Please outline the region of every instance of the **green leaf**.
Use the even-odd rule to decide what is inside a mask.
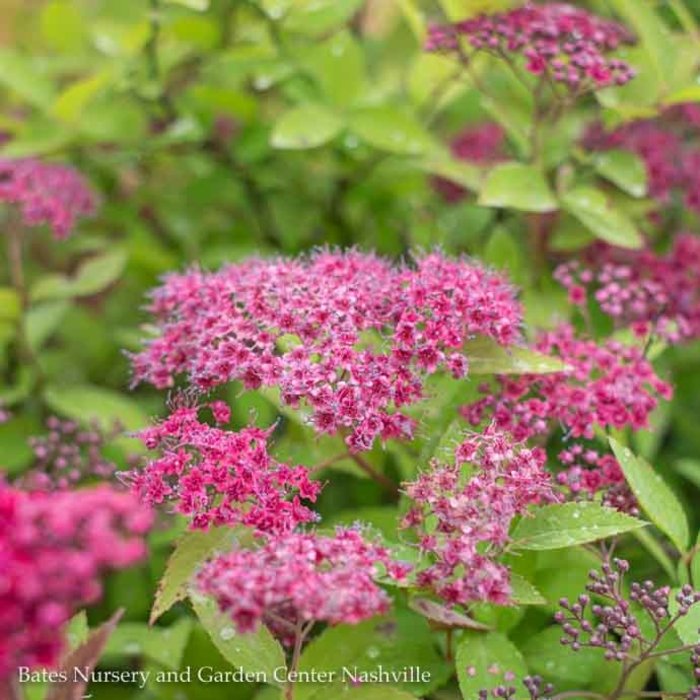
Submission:
[[[611,508],[607,508],[593,502],[570,503],[546,505],[535,510],[531,517],[523,517],[512,532],[513,545],[519,549],[534,550],[544,550],[562,548],[595,541],[643,527],[646,523]]]
[[[128,430],[134,430],[145,427],[148,423],[148,417],[136,402],[120,393],[103,387],[84,384],[67,386],[47,386],[44,392],[44,399],[50,408],[60,414],[87,424],[94,419],[106,430],[112,429],[116,423],[123,425]]]
[[[88,38],[87,26],[78,8],[73,3],[62,0],[56,0],[46,4],[41,10],[40,19],[40,27],[43,37],[54,49],[66,53],[75,53],[84,47]]]
[[[14,321],[20,316],[21,310],[21,305],[20,298],[16,291],[11,287],[0,287],[0,320]]]
[[[466,632],[456,651],[456,666],[459,685],[464,700],[477,700],[481,689],[488,690],[490,698],[492,689],[500,685],[513,685],[508,679],[524,677],[528,673],[525,663],[519,651],[505,635],[499,632],[482,633]]]
[[[77,296],[88,296],[102,291],[117,280],[121,275],[126,265],[127,257],[125,250],[114,249],[89,259],[81,264],[70,286],[71,294]]]
[[[634,455],[630,449],[622,445],[611,437],[610,444],[626,478],[627,482],[642,508],[657,527],[666,534],[678,549],[683,552],[687,549],[690,537],[687,518],[682,506],[673,492],[660,475],[643,459]]]
[[[72,617],[67,626],[66,631],[66,636],[70,650],[72,650],[83,644],[87,639],[89,635],[89,629],[86,611],[82,610]]]
[[[700,582],[700,533],[699,531],[696,540],[696,547],[695,552],[692,559],[690,563],[690,572],[692,580],[695,584],[697,588]]]
[[[526,267],[521,248],[512,233],[502,226],[498,226],[493,229],[481,256],[483,261],[494,268],[504,271],[515,284],[523,279],[523,274]]]
[[[265,626],[260,625],[256,632],[245,634],[237,633],[231,621],[219,611],[215,602],[211,599],[202,596],[198,593],[190,591],[190,599],[200,622],[206,630],[214,644],[225,659],[234,666],[249,672],[263,672],[271,684],[277,684],[274,679],[275,670],[286,666],[284,653],[280,645]]]
[[[402,682],[401,678],[376,686],[383,689],[390,685],[423,696],[442,685],[450,675],[450,667],[435,651],[432,634],[425,619],[413,613],[400,610],[390,617],[374,618],[358,624],[330,627],[308,644],[302,655],[299,667],[301,671],[335,671],[331,682],[297,684],[295,688],[295,700],[304,700],[320,692],[325,697],[330,696],[340,684],[352,682],[353,678],[363,680],[358,674],[375,671],[379,665],[388,670],[416,666],[431,676],[427,682]],[[349,669],[353,675],[349,677],[343,669]]]
[[[357,136],[370,145],[378,149],[394,153],[408,155],[417,155],[439,150],[439,146],[428,131],[411,115],[397,108],[388,106],[380,106],[366,108],[352,113],[349,117],[349,127]]]
[[[643,197],[647,191],[647,183],[646,168],[642,160],[635,154],[629,151],[619,150],[610,150],[595,155],[593,160],[596,171],[603,177],[608,180],[633,197]]]
[[[480,336],[465,343],[464,352],[469,361],[469,371],[473,374],[542,374],[566,371],[568,366],[558,358],[548,356],[524,347],[514,346],[505,347],[500,345],[495,341],[484,336]]]
[[[680,617],[673,627],[678,636],[684,644],[696,644],[700,643],[700,603],[694,603],[690,608],[687,614]],[[669,599],[669,608],[672,615],[676,615],[678,610],[678,603],[675,598],[680,589],[672,589]]]
[[[353,104],[362,93],[366,77],[365,73],[364,56],[361,48],[349,31],[344,30],[335,34],[328,39],[316,45],[305,53],[303,64],[308,72],[313,75],[330,101],[334,104],[343,107]]]
[[[53,84],[38,68],[33,60],[26,56],[7,49],[0,49],[0,84],[11,90],[35,107],[48,108],[53,100],[54,88]]]
[[[519,605],[542,605],[547,603],[547,601],[537,588],[525,578],[517,574],[511,572],[510,576],[511,592],[511,598],[513,602]]]
[[[123,623],[118,626],[111,636],[104,652],[105,656],[144,656],[170,669],[177,670],[180,666],[193,624],[192,618],[183,617],[169,627],[150,627],[144,623]]]
[[[562,633],[560,625],[548,627],[527,640],[522,649],[528,668],[532,672],[552,680],[558,680],[559,684],[564,683],[577,688],[588,687],[595,678],[601,664],[605,662],[602,649],[588,648],[584,647],[576,653],[572,653],[570,648],[561,644]]]
[[[379,686],[366,685],[364,686],[349,686],[335,689],[329,693],[323,690],[313,696],[313,700],[415,700],[416,696],[388,686],[384,684]]]
[[[549,212],[557,209],[557,202],[543,174],[536,167],[516,162],[509,162],[495,166],[488,174],[480,192],[479,205],[502,208],[511,208],[523,211],[534,212]]]
[[[69,85],[59,94],[51,108],[51,113],[60,120],[69,124],[74,124],[79,122],[88,105],[102,90],[108,82],[109,73],[104,72],[83,78]]]
[[[165,0],[165,2],[170,4],[179,5],[188,9],[200,12],[204,12],[208,10],[210,5],[210,0]]]
[[[63,320],[69,308],[68,302],[63,300],[57,300],[39,303],[28,310],[24,320],[27,342],[34,351],[38,350],[50,337],[57,329]]]
[[[476,191],[480,188],[483,175],[483,170],[479,166],[467,162],[454,159],[448,152],[443,155],[432,155],[415,160],[415,165],[420,169],[425,172],[445,178],[472,191]]]
[[[187,597],[187,587],[190,580],[199,566],[216,552],[229,550],[235,541],[235,531],[228,527],[211,528],[207,531],[189,531],[176,543],[156,592],[149,620],[151,625],[177,602]]]
[[[643,240],[632,221],[624,214],[613,206],[606,195],[599,189],[588,186],[579,186],[564,194],[561,200],[562,207],[578,220],[599,238],[611,244],[626,248],[638,248],[642,246]]]
[[[265,0],[270,16],[274,19],[279,19],[282,9],[286,4],[288,8],[284,15],[283,22],[285,29],[307,35],[315,36],[326,33],[334,28],[347,23],[362,5],[364,0],[346,0],[339,2],[332,0]]]
[[[321,105],[308,104],[293,109],[283,114],[273,127],[271,138],[271,146],[280,149],[307,149],[316,147],[326,143],[338,135],[343,127],[343,121],[329,109]]]

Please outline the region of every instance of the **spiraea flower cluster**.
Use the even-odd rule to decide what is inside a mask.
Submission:
[[[97,197],[85,179],[72,168],[59,164],[42,162],[34,159],[20,159],[14,160],[0,159],[0,201],[18,206],[23,224],[30,227],[46,224],[52,229],[54,236],[58,239],[66,238],[72,231],[79,219],[93,215],[97,206]]]
[[[134,490],[145,503],[155,505],[171,501],[176,511],[190,517],[193,528],[206,528],[210,525],[242,524],[261,532],[272,533],[289,532],[298,524],[316,521],[316,516],[301,500],[314,502],[322,484],[310,479],[307,467],[279,463],[268,452],[268,441],[271,431],[251,426],[236,432],[209,425],[199,419],[199,407],[179,406],[162,422],[141,432],[141,437],[148,448],[161,450],[161,456],[148,463],[145,468],[132,470],[127,476]],[[227,406],[215,401],[212,410],[217,420],[228,419]]]
[[[700,334],[700,238],[691,234],[682,234],[675,237],[671,250],[666,255],[659,255],[650,250],[624,251],[605,245],[594,245],[582,261],[572,261],[559,267],[554,275],[568,291],[571,301],[584,308],[590,298],[621,327],[630,327],[640,338],[652,334],[660,336],[669,342],[681,342],[697,338]]]
[[[510,435],[489,428],[484,434],[471,435],[456,448],[455,463],[446,465],[434,464],[415,481],[406,486],[406,493],[413,505],[403,520],[403,527],[413,529],[418,533],[420,550],[429,564],[417,572],[416,585],[434,593],[449,604],[466,604],[481,601],[503,604],[508,602],[510,593],[509,570],[495,559],[507,543],[510,525],[515,516],[525,514],[531,505],[558,499],[550,474],[544,468],[545,456],[544,451],[513,442]]]
[[[46,425],[48,432],[44,435],[30,438],[29,443],[34,455],[34,461],[31,467],[15,485],[19,485],[28,490],[44,490],[67,489],[89,478],[107,479],[116,472],[116,464],[104,456],[103,452],[107,442],[121,431],[116,425],[113,433],[106,433],[96,424],[86,428],[82,427],[74,421],[66,420],[53,416],[48,419]]]
[[[558,454],[559,463],[566,468],[557,474],[557,480],[569,493],[572,499],[590,499],[600,494],[602,505],[627,513],[633,516],[639,516],[639,507],[616,458],[611,454],[601,454],[598,450],[579,444],[573,444]]]
[[[697,176],[698,166],[700,162],[700,108],[693,104],[680,104],[666,109],[656,118],[636,120],[622,125],[611,131],[606,131],[600,123],[593,124],[584,135],[583,145],[591,151],[604,151],[612,149],[624,149],[632,151],[645,162],[649,194],[663,207],[673,204],[675,199],[681,200],[685,206],[700,214],[700,187]]]
[[[479,425],[484,419],[493,420],[501,428],[510,432],[519,440],[546,434],[556,425],[561,425],[569,437],[593,439],[596,427],[645,429],[650,414],[658,404],[659,397],[670,399],[671,387],[657,376],[652,366],[639,348],[611,340],[602,344],[576,337],[572,326],[562,325],[556,329],[542,333],[534,345],[536,349],[548,355],[560,357],[569,368],[564,371],[545,375],[499,376],[497,389],[487,386],[481,387],[486,396],[462,409],[463,416],[474,425]]]
[[[332,536],[324,536],[307,533],[291,533],[271,538],[257,549],[242,549],[214,559],[205,565],[198,574],[196,584],[201,591],[214,597],[222,611],[230,617],[237,631],[242,633],[252,631],[261,623],[269,624],[285,642],[293,641],[298,624],[318,622],[353,624],[386,611],[390,602],[389,595],[374,582],[381,574],[400,579],[406,575],[408,567],[393,561],[386,549],[367,541],[357,529],[338,529]]]
[[[671,589],[667,586],[658,587],[651,581],[631,583],[628,596],[623,585],[624,576],[629,570],[629,564],[626,560],[614,559],[601,565],[601,572],[590,571],[587,593],[580,595],[574,604],[567,599],[559,601],[563,610],[556,613],[555,620],[562,626],[563,636],[560,642],[576,652],[585,647],[602,648],[606,659],[612,661],[623,661],[627,659],[639,659],[654,651],[679,619],[688,614],[691,607],[700,602],[700,593],[686,584],[675,595],[675,608],[673,612],[670,603]],[[650,635],[643,632],[650,627],[642,623],[640,615],[647,617],[654,632]]]
[[[252,260],[211,273],[196,270],[170,277],[153,295],[151,307],[159,333],[133,361],[135,381],[148,381],[160,388],[172,386],[177,375],[183,375],[201,391],[237,379],[247,388],[276,387],[286,405],[310,410],[309,420],[319,433],[344,434],[352,451],[368,450],[376,439],[404,438],[412,435],[413,423],[400,409],[422,399],[424,377],[442,368],[461,378],[469,371],[463,342],[476,335],[488,336],[504,346],[518,341],[522,312],[512,287],[500,276],[464,259],[453,260],[436,253],[417,258],[412,265],[395,265],[369,254],[320,251],[299,259]]]
[[[564,3],[528,4],[503,13],[482,15],[453,24],[432,27],[429,31],[426,48],[431,51],[456,51],[462,53],[461,40],[465,39],[474,50],[488,52],[511,62],[516,56],[524,58],[526,70],[578,93],[611,85],[623,85],[633,78],[635,73],[627,62],[608,55],[624,44],[633,43],[634,37],[626,28],[617,23],[599,18],[580,8]]]
[[[458,133],[450,143],[450,151],[455,159],[480,165],[489,165],[505,159],[505,133],[502,127],[494,122],[486,122],[467,127]],[[456,203],[462,200],[466,195],[467,191],[463,186],[442,177],[435,177],[432,181],[436,190],[447,203]]]
[[[130,494],[118,492],[106,486],[75,491],[46,492],[25,492],[0,482],[0,562],[0,679],[7,678],[19,665],[33,667],[55,665],[62,650],[62,628],[79,608],[95,602],[101,594],[100,576],[107,570],[128,567],[141,559],[146,551],[143,537],[151,525],[152,514]]]

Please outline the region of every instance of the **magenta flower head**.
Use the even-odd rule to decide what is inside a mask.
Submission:
[[[322,484],[310,480],[308,470],[304,467],[279,463],[268,453],[268,441],[271,431],[251,427],[235,432],[208,425],[198,418],[198,407],[182,407],[175,409],[163,422],[142,432],[141,436],[147,447],[161,450],[161,456],[127,475],[134,491],[146,504],[157,505],[167,501],[173,503],[176,511],[190,517],[192,527],[204,529],[211,524],[243,524],[260,532],[275,533],[291,531],[298,524],[315,521],[317,515],[302,503],[302,499],[314,502]],[[212,409],[222,418],[222,406],[218,404]]]
[[[469,369],[462,345],[476,335],[486,336],[505,346],[519,341],[522,313],[513,288],[499,275],[464,259],[450,259],[437,252],[419,257],[412,264],[394,265],[375,256],[354,251],[343,253],[323,250],[299,259],[252,260],[209,273],[196,270],[168,277],[164,285],[153,293],[151,308],[158,334],[143,351],[132,358],[135,381],[147,381],[162,389],[173,385],[178,374],[202,391],[235,380],[247,388],[274,387],[286,405],[307,410],[309,423],[320,433],[343,434],[352,451],[368,450],[376,439],[409,438],[415,425],[401,410],[422,399],[426,376],[442,369],[463,378]]]
[[[486,166],[505,159],[505,133],[501,126],[494,122],[486,122],[469,126],[460,131],[450,142],[450,150],[455,159]],[[435,177],[432,181],[435,188],[445,201],[449,203],[455,203],[460,201],[465,197],[467,190],[462,186],[442,177]]]
[[[548,355],[560,357],[570,369],[546,375],[497,376],[498,388],[482,386],[485,397],[463,408],[461,414],[475,426],[485,419],[494,421],[501,428],[510,432],[518,439],[526,439],[538,435],[547,435],[557,425],[562,426],[570,437],[593,439],[596,427],[621,429],[627,427],[637,430],[647,426],[649,416],[658,404],[658,397],[670,399],[671,387],[657,376],[652,366],[640,349],[612,340],[600,345],[591,340],[578,338],[571,326],[564,325],[541,334],[535,344],[536,349]]]
[[[605,245],[593,246],[580,261],[573,261],[560,266],[554,275],[567,290],[572,301],[582,306],[591,298],[620,327],[630,327],[639,338],[654,334],[671,343],[687,342],[700,337],[700,279],[697,272],[700,266],[700,238],[691,234],[680,234],[675,237],[671,250],[664,255],[658,255],[651,250],[629,251]]]
[[[383,574],[399,580],[407,573],[407,566],[393,561],[388,550],[365,540],[359,530],[339,528],[332,536],[301,533],[290,533],[270,538],[258,549],[240,549],[216,558],[203,566],[196,579],[196,587],[203,593],[213,596],[221,610],[229,616],[238,633],[252,632],[260,623],[267,624],[286,643],[293,642],[296,625],[317,622],[354,624],[387,611],[391,600],[375,581]]]
[[[474,602],[507,603],[510,595],[509,570],[496,559],[509,540],[509,529],[513,518],[526,513],[530,505],[558,500],[551,476],[545,468],[544,450],[528,448],[492,426],[482,434],[469,435],[456,449],[454,462],[446,465],[435,463],[415,481],[406,485],[406,494],[413,504],[402,522],[404,527],[415,530],[419,538],[419,547],[428,564],[419,570],[416,577],[416,585],[433,593],[451,605],[466,605]]]
[[[0,562],[0,679],[15,675],[17,666],[40,667],[56,665],[63,646],[63,627],[78,609],[95,602],[101,595],[100,576],[108,570],[127,567],[142,559],[146,552],[144,536],[152,524],[152,513],[130,494],[118,492],[106,486],[75,491],[47,492],[23,492],[0,481]]]
[[[621,25],[597,17],[580,8],[564,3],[538,4],[529,2],[521,7],[502,13],[480,16],[449,25],[430,27],[426,47],[427,51],[444,51],[462,53],[461,40],[465,39],[474,51],[484,51],[505,59],[521,58],[529,72],[565,86],[574,92],[579,93],[612,85],[624,85],[634,76],[634,70],[625,62],[607,55],[623,44],[633,43],[634,36]]]
[[[93,215],[97,207],[97,197],[85,179],[72,168],[60,164],[46,163],[33,159],[20,159],[16,160],[0,159],[0,202],[16,205],[20,213],[23,224],[30,227],[46,224],[52,229],[55,238],[63,239],[69,236],[79,219]]]

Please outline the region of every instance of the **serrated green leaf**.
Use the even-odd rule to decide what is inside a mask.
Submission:
[[[134,430],[145,427],[148,423],[148,417],[134,400],[118,392],[102,387],[86,385],[54,386],[50,385],[44,390],[44,399],[51,409],[64,416],[86,423],[95,420],[106,430],[112,429],[115,424],[121,424],[128,430]]]
[[[519,605],[542,605],[547,603],[547,601],[537,588],[525,578],[512,572],[510,576],[511,594],[511,598],[513,602]]]
[[[274,147],[280,149],[301,150],[317,147],[328,142],[338,135],[343,127],[343,120],[329,109],[321,105],[307,104],[293,109],[283,114],[273,127],[270,144]]]
[[[397,108],[386,106],[364,108],[353,113],[349,117],[349,128],[361,139],[368,144],[378,149],[394,153],[408,155],[417,155],[439,150],[439,146],[428,131],[411,115]]]
[[[456,649],[456,666],[459,685],[464,700],[477,700],[481,689],[489,691],[500,685],[511,685],[508,679],[524,677],[528,672],[520,652],[506,636],[499,632],[480,633],[467,631]]]
[[[475,374],[544,374],[565,371],[568,366],[561,360],[523,347],[515,346],[504,347],[491,339],[484,336],[480,336],[469,341],[464,346],[464,352],[468,359],[470,373]]]
[[[599,189],[588,186],[579,186],[564,194],[561,199],[561,206],[585,226],[598,238],[617,246],[635,249],[642,246],[643,240],[640,234],[630,219],[613,205],[606,195]]]
[[[187,596],[187,587],[190,580],[199,566],[208,558],[216,552],[230,549],[235,539],[235,531],[229,527],[211,528],[207,531],[189,531],[177,542],[173,551],[169,558],[163,575],[159,583],[155,596],[149,621],[151,625],[173,605]]]
[[[325,693],[324,698],[338,691],[338,686],[353,679],[343,676],[343,668],[349,668],[355,673],[375,671],[380,664],[387,669],[401,668],[405,666],[417,666],[430,675],[428,682],[403,682],[400,677],[393,683],[383,683],[376,687],[384,689],[388,684],[422,696],[434,690],[447,680],[450,674],[450,667],[436,652],[432,641],[433,636],[425,620],[414,613],[399,611],[393,616],[368,620],[357,625],[330,627],[308,644],[302,655],[299,670],[335,671],[336,675],[330,683],[313,683],[297,684],[295,691],[295,700],[306,700],[320,691]]]
[[[646,168],[639,156],[629,151],[615,150],[603,152],[595,155],[593,161],[596,171],[603,177],[616,185],[622,190],[634,197],[643,197],[647,190],[647,183]]]
[[[660,475],[643,459],[634,455],[632,451],[611,437],[610,444],[626,478],[627,482],[642,508],[657,527],[664,532],[682,553],[687,549],[690,537],[687,518],[682,506],[673,492]]]
[[[265,626],[260,625],[256,632],[245,634],[237,633],[231,621],[219,611],[214,601],[191,590],[190,599],[200,622],[223,657],[234,666],[249,672],[259,672],[264,673],[270,684],[279,685],[275,680],[275,670],[286,666],[284,653],[280,645]]]
[[[545,178],[541,171],[532,166],[515,162],[509,162],[497,165],[489,171],[481,189],[479,197],[479,204],[490,207],[507,208],[531,212],[549,212],[557,209],[556,199]]]
[[[144,623],[121,623],[112,634],[104,652],[104,656],[144,656],[169,669],[177,670],[180,666],[193,624],[192,618],[183,617],[169,627],[150,627]]]
[[[530,550],[545,550],[562,548],[595,541],[643,527],[646,523],[611,508],[607,508],[593,502],[570,503],[546,505],[535,510],[530,517],[522,517],[511,535],[515,548]]]

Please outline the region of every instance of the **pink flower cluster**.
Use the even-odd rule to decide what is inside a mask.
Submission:
[[[0,201],[18,205],[21,212],[23,223],[27,226],[49,225],[57,239],[64,239],[70,234],[78,219],[93,215],[97,206],[97,197],[83,177],[70,167],[31,159],[22,159],[14,160],[0,159]]]
[[[455,159],[482,165],[492,164],[505,159],[505,132],[496,122],[487,122],[470,126],[460,131],[450,144],[450,151]],[[443,177],[435,177],[432,184],[446,202],[455,203],[463,199],[467,191],[464,187]]]
[[[177,512],[191,517],[193,528],[206,528],[212,524],[216,525],[240,523],[265,533],[280,533],[292,530],[296,525],[316,520],[316,515],[301,503],[301,498],[314,502],[322,484],[310,480],[306,467],[288,465],[275,461],[268,452],[268,440],[271,430],[249,427],[237,432],[221,429],[200,421],[197,407],[181,406],[162,422],[142,432],[141,437],[149,449],[161,448],[162,456],[148,463],[145,468],[133,470],[127,476],[136,494],[147,504],[156,505],[168,501],[175,502]],[[216,402],[212,409],[217,419],[228,419],[228,413],[220,402]]]
[[[574,303],[583,306],[588,302],[589,293],[599,305],[602,311],[614,319],[619,326],[631,327],[640,338],[653,333],[671,342],[692,340],[700,336],[700,237],[682,233],[674,239],[672,249],[665,255],[657,255],[652,250],[624,251],[605,245],[596,245],[589,250],[582,262],[574,261],[564,264],[557,269],[555,276],[568,291],[570,300]]]
[[[344,623],[354,624],[388,610],[390,598],[374,581],[384,573],[399,580],[409,571],[407,565],[393,562],[386,549],[365,540],[357,529],[338,529],[333,536],[298,533],[291,533],[272,538],[257,549],[239,549],[206,563],[197,576],[196,585],[202,592],[213,596],[222,611],[230,617],[237,631],[243,633],[253,631],[261,622],[270,625],[286,643],[293,641],[296,624],[323,621],[331,624]]]
[[[104,457],[103,450],[107,440],[116,436],[120,430],[115,428],[115,433],[108,434],[101,430],[97,424],[83,429],[75,421],[62,420],[54,416],[47,420],[48,434],[30,438],[29,444],[34,454],[34,461],[30,469],[23,474],[19,484],[27,490],[45,490],[66,489],[92,477],[104,479],[113,475],[117,465]]]
[[[464,417],[473,425],[478,425],[486,418],[494,421],[498,427],[510,432],[519,440],[549,433],[553,425],[560,424],[570,437],[593,439],[596,428],[646,428],[649,415],[658,404],[658,397],[670,399],[672,388],[656,375],[652,366],[644,357],[640,349],[612,340],[600,345],[591,340],[577,338],[572,327],[564,325],[540,335],[534,346],[540,352],[561,358],[569,368],[565,371],[543,375],[497,376],[498,390],[486,386],[482,387],[485,397],[461,409]]]
[[[623,85],[634,77],[634,71],[625,61],[605,56],[625,43],[633,43],[634,37],[627,29],[617,23],[601,19],[580,8],[564,3],[528,4],[503,13],[484,15],[449,25],[433,26],[429,31],[426,48],[430,51],[461,51],[460,40],[464,36],[475,50],[483,50],[509,61],[512,54],[524,56],[527,71],[564,85],[578,93],[611,85]]]
[[[588,150],[603,151],[614,149],[627,149],[638,155],[645,162],[649,194],[663,206],[673,205],[674,195],[680,196],[687,207],[700,214],[700,181],[697,176],[700,159],[700,106],[692,104],[682,104],[667,109],[657,118],[632,121],[607,133],[600,123],[593,124],[584,135],[583,144]]]
[[[406,493],[413,503],[403,522],[403,527],[416,529],[419,534],[419,545],[422,553],[433,562],[417,573],[416,584],[434,593],[448,603],[465,605],[477,601],[505,604],[510,599],[509,569],[494,559],[508,542],[509,529],[514,516],[525,514],[531,505],[558,500],[551,477],[544,467],[546,457],[543,450],[526,448],[524,444],[513,442],[511,436],[492,427],[481,434],[472,435],[457,447],[454,464],[444,465],[434,464],[414,482],[407,485]],[[470,466],[465,471],[464,462]]]
[[[558,483],[565,487],[574,499],[590,499],[597,495],[602,495],[602,504],[634,516],[640,515],[638,503],[627,482],[617,459],[611,454],[601,454],[595,449],[577,443],[559,453],[559,462],[567,468],[557,474]]]
[[[284,403],[296,409],[304,404],[311,410],[310,421],[319,433],[342,433],[353,451],[368,450],[377,439],[410,437],[414,423],[399,410],[422,399],[424,377],[442,368],[461,378],[468,373],[468,361],[461,348],[466,340],[477,335],[487,336],[506,346],[518,340],[522,311],[511,286],[500,276],[464,259],[452,260],[436,252],[419,258],[410,265],[393,265],[377,257],[364,253],[320,251],[299,259],[252,260],[211,273],[196,270],[170,277],[153,295],[151,307],[159,333],[140,354],[133,357],[134,381],[148,381],[160,388],[172,386],[176,375],[182,374],[201,391],[237,379],[248,389],[276,386]]]
[[[34,493],[20,491],[0,482],[0,562],[0,679],[10,677],[19,665],[34,667],[55,665],[62,650],[62,628],[79,608],[95,602],[101,594],[99,576],[108,570],[127,567],[141,559],[146,552],[143,536],[151,526],[151,512],[129,494],[118,492],[106,486],[72,492]]]

